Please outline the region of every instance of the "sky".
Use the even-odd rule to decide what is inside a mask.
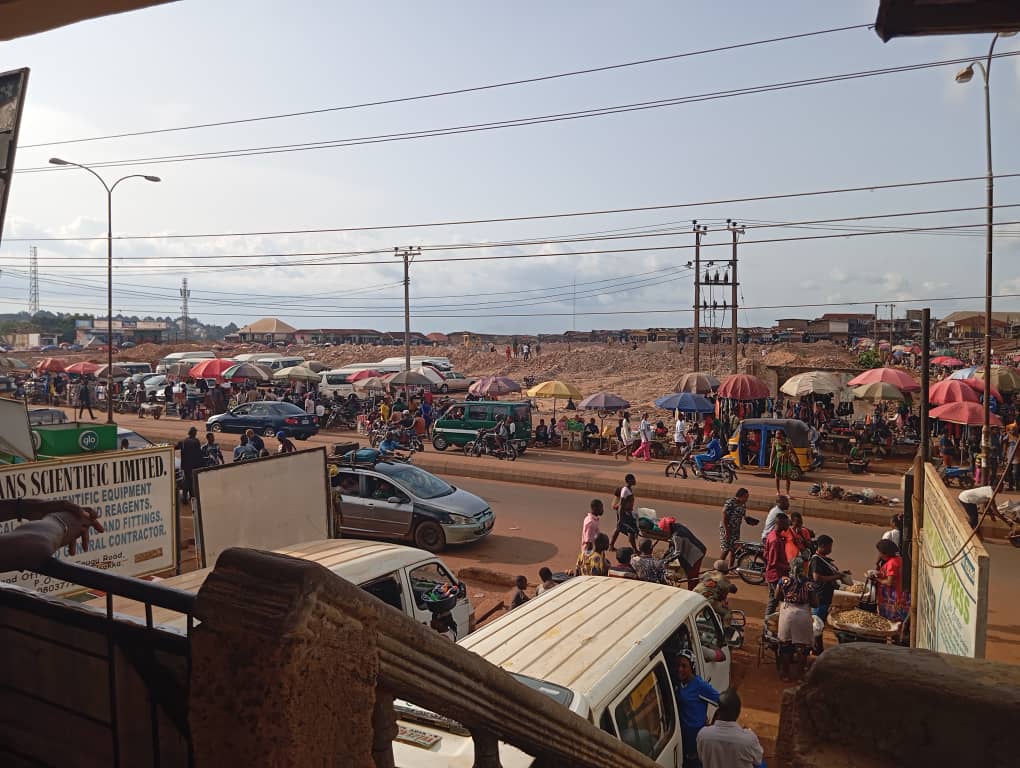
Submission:
[[[472,330],[506,333],[693,325],[693,221],[708,223],[701,258],[730,259],[729,218],[745,225],[738,249],[742,325],[772,325],[776,319],[873,309],[875,303],[896,303],[895,314],[930,305],[934,316],[983,306],[985,180],[874,190],[882,185],[983,176],[986,169],[982,77],[962,86],[953,80],[960,64],[524,126],[309,149],[307,143],[374,137],[590,110],[987,54],[991,35],[881,39],[868,27],[708,53],[698,51],[874,22],[877,1],[570,3],[388,3],[185,0],[0,44],[0,71],[26,66],[32,70],[0,256],[0,313],[27,309],[29,246],[38,247],[41,309],[106,313],[106,193],[88,172],[47,166],[53,155],[83,164],[145,160],[96,170],[110,182],[129,174],[158,174],[160,184],[129,178],[114,192],[114,311],[130,315],[179,315],[181,279],[190,282],[190,315],[216,325],[277,316],[297,327],[403,329],[402,262],[393,249],[421,246],[410,268],[412,327],[422,332]],[[1000,178],[996,188],[995,287],[997,310],[1020,310],[1020,179]],[[991,81],[995,174],[1020,173],[1020,56],[995,59]],[[365,104],[659,58],[667,60],[510,86],[369,106]],[[338,107],[315,114],[93,141],[56,142]],[[239,157],[161,161],[157,158],[287,145],[303,146]],[[739,202],[722,201],[857,187],[866,191]],[[996,53],[1020,53],[1020,36],[998,41]],[[658,207],[652,210],[549,217],[555,214]],[[721,310],[702,321],[729,325]],[[924,232],[875,231],[944,227]]]

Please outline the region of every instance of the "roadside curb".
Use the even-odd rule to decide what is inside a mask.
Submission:
[[[415,455],[415,464],[429,471],[478,479],[546,486],[612,495],[619,485],[618,481],[599,474],[584,472],[556,473],[545,472],[527,463],[500,463],[451,461],[434,453],[420,453]],[[870,507],[866,505],[824,500],[813,497],[803,498],[798,497],[791,500],[791,511],[798,511],[807,517],[873,525],[887,526],[891,515],[900,510],[899,506]],[[639,498],[700,504],[721,507],[737,488],[736,484],[716,487],[692,487],[689,480],[662,482],[642,477],[639,483]],[[774,504],[774,496],[764,497],[752,494],[747,505],[749,509],[767,512]]]

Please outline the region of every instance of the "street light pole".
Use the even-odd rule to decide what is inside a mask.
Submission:
[[[975,63],[981,71],[984,82],[987,174],[986,187],[986,246],[983,369],[985,384],[983,404],[981,443],[982,459],[982,482],[993,485],[996,469],[991,449],[990,406],[992,335],[993,249],[994,181],[992,154],[990,79],[990,72],[995,45],[1000,37],[1011,37],[1016,32],[996,34],[992,39],[985,63],[978,61],[972,63],[956,75],[957,83],[967,83],[972,79]]]
[[[151,182],[161,182],[160,177],[142,174],[132,174],[117,179],[112,185],[108,185],[103,177],[91,168],[87,166],[53,157],[49,160],[50,164],[61,166],[71,166],[79,168],[88,172],[98,179],[107,193],[108,222],[107,243],[107,281],[108,285],[107,342],[107,384],[106,388],[107,424],[114,424],[113,411],[112,386],[113,380],[112,372],[113,364],[113,325],[112,314],[113,310],[112,243],[112,201],[114,189],[123,181],[134,178],[141,178]]]

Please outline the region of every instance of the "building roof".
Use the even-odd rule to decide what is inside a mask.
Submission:
[[[850,320],[862,320],[869,321],[873,320],[873,315],[868,313],[826,313],[817,319],[824,320],[849,321]]]
[[[438,332],[434,332],[427,334],[427,338],[432,341],[441,343],[445,343],[449,341],[448,335]]]
[[[294,331],[295,334],[302,334],[306,335],[317,334],[327,334],[343,336],[384,336],[388,334],[371,329],[344,329],[320,328],[318,329],[299,329]]]
[[[238,329],[239,334],[292,334],[296,331],[292,326],[276,318],[263,318]]]
[[[587,697],[589,701],[600,701],[618,681],[619,667],[643,664],[659,648],[683,617],[708,603],[697,593],[668,586],[635,580],[598,577],[576,577],[528,602],[464,638],[459,644],[506,670],[567,687]]]
[[[969,320],[984,318],[984,312],[978,311],[957,311],[950,314],[941,320],[940,323],[956,323]],[[1008,323],[1020,323],[1020,312],[993,312],[991,313],[993,322]]]

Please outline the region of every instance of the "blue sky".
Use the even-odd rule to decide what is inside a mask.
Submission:
[[[586,119],[417,140],[206,161],[150,163],[101,170],[109,178],[142,172],[160,175],[162,184],[127,181],[116,192],[114,228],[121,235],[197,234],[358,227],[636,207],[984,174],[983,100],[979,77],[966,86],[954,83],[955,65],[912,72]],[[0,45],[0,69],[33,68],[20,143],[27,144],[321,108],[494,83],[873,21],[876,2],[704,2],[458,4],[314,2],[183,2],[86,23]],[[599,216],[411,229],[247,237],[128,240],[116,242],[114,308],[132,314],[178,314],[181,276],[190,278],[192,315],[213,323],[276,315],[299,327],[402,327],[401,268],[388,253],[311,266],[286,264],[307,259],[273,254],[374,250],[410,245],[488,243],[657,227],[680,231],[655,238],[427,252],[420,259],[476,255],[480,260],[412,266],[413,326],[421,331],[471,329],[506,331],[691,325],[690,220],[781,223],[984,205],[984,182],[977,182]],[[87,163],[394,133],[563,112],[982,54],[990,36],[898,39],[884,45],[869,28],[846,32],[488,91],[287,119],[95,142],[21,149],[18,169],[39,168],[52,154]],[[750,307],[897,301],[898,314],[921,298],[982,295],[984,234],[977,228],[968,234],[887,234],[741,246],[742,303]],[[0,309],[25,309],[28,246],[39,247],[43,309],[104,311],[105,242],[41,240],[105,234],[105,201],[98,183],[81,170],[16,174],[0,256]],[[1019,172],[1020,60],[1017,56],[993,63],[993,130],[996,173]],[[996,240],[996,292],[1020,294],[1019,225],[1001,227]],[[851,222],[849,226],[914,227],[983,224],[983,210]],[[766,308],[742,312],[740,323],[770,325],[777,317],[814,316],[826,309]],[[775,227],[748,231],[747,240],[846,234],[829,229]],[[1020,182],[1004,178],[995,186],[998,204],[1020,203]],[[975,300],[932,303],[935,316],[981,304]],[[578,255],[576,251],[653,246],[664,250]],[[487,256],[541,253],[564,254],[547,258],[484,260]],[[997,210],[997,221],[1020,221],[1019,207]],[[1020,51],[1020,37],[999,41],[998,52]],[[707,247],[704,257],[727,258],[728,248]],[[711,232],[705,244],[729,242],[725,232]],[[1020,300],[1004,297],[995,307],[1017,310]],[[871,311],[834,305],[829,311]]]

